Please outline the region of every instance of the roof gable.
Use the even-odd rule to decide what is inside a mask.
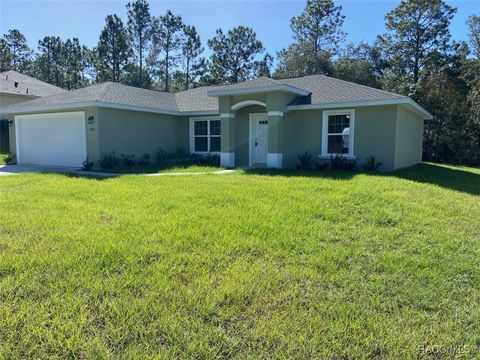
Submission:
[[[66,92],[66,90],[29,76],[12,70],[0,73],[0,92],[6,94],[19,95],[37,97],[42,97]]]

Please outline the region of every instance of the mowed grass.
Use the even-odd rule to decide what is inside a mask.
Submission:
[[[122,174],[142,174],[165,173],[206,173],[220,171],[225,169],[221,167],[209,166],[192,165],[188,164],[182,165],[177,164],[173,165],[169,164],[157,164],[153,163],[146,165],[137,165],[130,167],[122,167],[116,168],[109,170],[101,170],[103,171]]]
[[[386,175],[345,174],[325,172],[318,176],[310,173],[257,171],[220,175],[161,177],[124,176],[102,180],[47,174],[0,177],[0,358],[195,358],[279,358],[356,359],[451,358],[450,348],[461,358],[479,357],[480,340],[480,170],[425,164]],[[419,352],[419,346],[440,346],[443,352]]]

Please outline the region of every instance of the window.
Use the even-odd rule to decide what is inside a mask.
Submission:
[[[220,153],[221,125],[221,120],[211,119],[213,120],[191,120],[192,122],[191,128],[193,136],[191,140],[191,152],[200,153]]]
[[[323,124],[322,128],[323,132],[322,139],[322,156],[341,155],[347,157],[353,157],[353,141],[354,119],[354,110],[338,110],[333,111],[324,111],[323,116]]]

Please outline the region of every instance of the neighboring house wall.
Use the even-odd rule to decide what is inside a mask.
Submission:
[[[1,120],[0,127],[0,152],[7,152],[11,151],[9,145],[10,145],[8,125],[7,118],[8,120],[8,114],[4,114],[2,111],[3,107],[25,101],[35,98],[36,97],[30,96],[10,94],[5,94],[1,93],[0,96],[0,122]]]
[[[422,158],[423,135],[424,127],[424,120],[415,114],[399,106],[398,105],[396,126],[395,157],[395,168],[403,168],[421,162]]]
[[[2,113],[2,108],[6,106],[10,105],[29,100],[36,98],[37,97],[25,95],[5,94],[0,94],[0,114],[4,115],[6,115]]]
[[[124,154],[134,154],[139,157],[146,153],[151,155],[152,160],[155,160],[158,151],[160,147],[167,152],[175,152],[180,149],[188,151],[189,147],[189,122],[187,117],[183,117],[143,112],[98,108],[98,130],[99,154],[100,158],[114,151],[117,155]]]

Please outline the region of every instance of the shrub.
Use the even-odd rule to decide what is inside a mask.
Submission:
[[[85,171],[90,171],[92,168],[94,164],[94,163],[88,160],[88,157],[86,160],[82,162],[82,170]]]
[[[323,163],[315,162],[315,170],[319,171],[323,171],[328,169],[330,165],[328,164],[330,163]]]
[[[220,165],[220,156],[216,155],[209,154],[205,156],[196,154],[189,155],[189,156],[191,160],[187,162],[191,162],[193,165],[204,166],[215,167],[219,167]]]
[[[376,161],[375,157],[371,155],[366,161],[364,165],[363,166],[364,171],[369,173],[373,173],[378,171],[380,167],[383,163],[381,162],[376,162]]]
[[[331,170],[333,170],[354,171],[356,168],[356,160],[352,159],[347,159],[341,155],[337,154],[335,157],[331,156],[330,159],[330,166]]]
[[[101,168],[104,169],[112,169],[116,167],[120,164],[120,160],[117,156],[115,152],[111,152],[110,154],[104,156],[99,162]]]
[[[312,159],[311,155],[307,150],[303,155],[299,155],[298,157],[299,159],[299,163],[296,167],[297,169],[302,170],[313,170],[316,166],[315,162]]]
[[[131,167],[136,165],[137,163],[136,157],[135,154],[121,154],[120,156],[122,163],[125,167]]]
[[[157,156],[156,157],[159,162],[163,162],[167,160],[169,158],[169,154],[166,152],[160,147],[159,148],[157,152]]]
[[[138,165],[148,165],[150,162],[150,154],[146,153],[144,154],[143,154],[137,162]]]
[[[16,164],[16,155],[12,153],[8,153],[3,156],[3,162],[7,165],[11,165]]]

